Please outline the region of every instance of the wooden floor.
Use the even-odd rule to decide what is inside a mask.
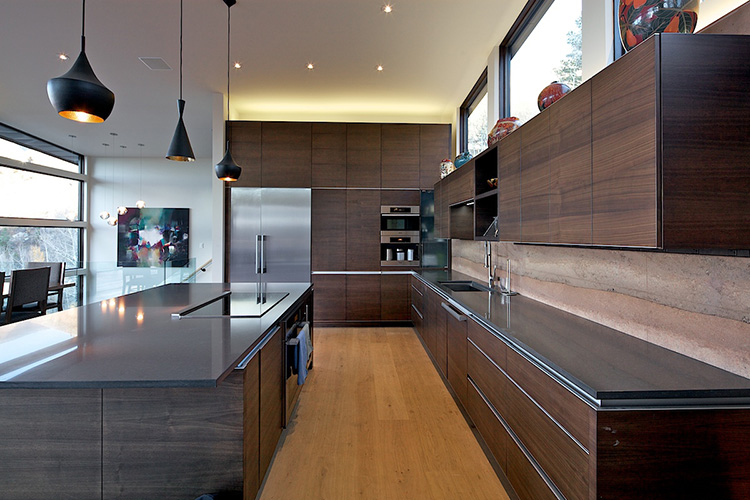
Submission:
[[[263,500],[282,499],[318,499],[341,500],[358,498],[369,499],[482,499],[505,500],[508,496],[462,415],[425,352],[412,328],[315,328],[315,363],[301,394],[296,414],[285,434],[259,498]]]

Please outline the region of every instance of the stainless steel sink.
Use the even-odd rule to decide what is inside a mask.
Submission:
[[[453,291],[460,292],[488,292],[491,290],[489,288],[483,285],[473,281],[439,281],[440,284],[449,289]]]

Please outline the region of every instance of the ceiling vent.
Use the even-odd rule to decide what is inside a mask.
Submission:
[[[145,64],[149,69],[154,70],[170,70],[172,69],[162,58],[158,57],[139,57],[139,60]]]

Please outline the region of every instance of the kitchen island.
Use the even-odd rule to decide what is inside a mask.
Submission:
[[[280,300],[274,305],[267,301],[263,315],[247,305],[258,289],[256,284],[189,284],[167,285],[0,328],[0,467],[0,490],[3,496],[19,498],[194,498],[203,493],[225,492],[230,498],[254,498],[278,442],[286,414],[284,348],[286,331],[312,318],[312,288],[310,284],[266,284],[264,291]]]

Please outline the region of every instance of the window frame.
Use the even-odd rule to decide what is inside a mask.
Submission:
[[[459,152],[464,152],[468,150],[468,119],[470,114],[474,111],[484,95],[488,93],[488,69],[486,66],[483,71],[463,102],[460,107],[459,140]]]

